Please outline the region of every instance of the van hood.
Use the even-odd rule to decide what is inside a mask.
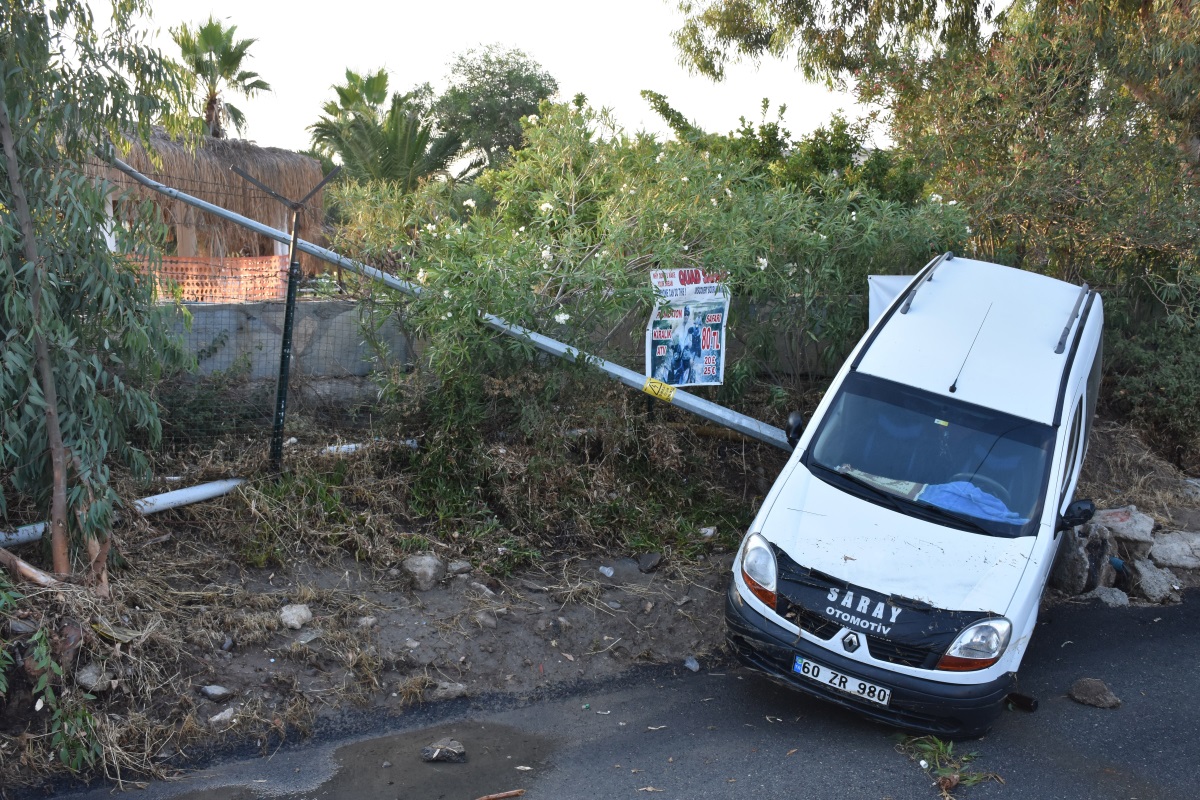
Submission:
[[[1035,537],[1001,538],[955,529],[912,517],[856,497],[818,479],[803,464],[798,462],[762,519],[759,531],[800,566],[875,592],[928,604],[938,609],[1004,614],[1009,606],[1034,548]]]

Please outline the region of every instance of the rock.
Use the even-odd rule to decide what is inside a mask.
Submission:
[[[467,758],[465,747],[455,739],[443,738],[427,746],[423,747],[420,753],[421,759],[426,762],[438,762],[461,763],[465,762]]]
[[[497,622],[495,614],[489,610],[485,609],[476,612],[473,617],[477,624],[484,628],[493,629],[497,628]]]
[[[456,560],[450,562],[447,567],[447,574],[453,576],[470,573],[473,568],[471,562],[464,560]]]
[[[1200,478],[1188,478],[1183,481],[1185,493],[1194,499],[1200,499]]]
[[[1149,552],[1149,558],[1156,565],[1163,568],[1194,570],[1200,569],[1200,533],[1172,531],[1157,534],[1154,538],[1154,543]]]
[[[86,691],[96,693],[106,691],[112,688],[113,675],[95,663],[90,663],[77,671],[75,675],[75,683]]]
[[[1086,547],[1087,541],[1067,530],[1059,535],[1067,537],[1060,545],[1058,554],[1052,568],[1049,581],[1053,587],[1069,595],[1076,595],[1084,591],[1089,578],[1089,560]]]
[[[232,723],[235,716],[235,709],[229,708],[209,718],[208,722],[211,726],[216,727]]]
[[[689,656],[684,660],[683,665],[690,671],[695,673],[699,671],[700,667],[699,663],[695,657]]]
[[[1150,516],[1138,511],[1134,505],[1121,508],[1096,511],[1091,522],[1092,527],[1101,526],[1107,529],[1115,542],[1121,556],[1127,560],[1134,560],[1146,557],[1154,543],[1153,531],[1154,521]]]
[[[622,607],[620,602],[613,600],[605,601],[605,605],[614,610],[620,610]]]
[[[280,620],[283,625],[290,629],[299,630],[305,624],[313,619],[313,614],[307,605],[301,604],[292,604],[284,607],[280,612]]]
[[[361,629],[367,629],[375,627],[377,623],[377,618],[373,616],[365,616],[359,618],[356,622],[357,627]]]
[[[411,638],[407,638],[404,645],[410,649],[416,649],[421,646],[421,642]]]
[[[560,616],[556,618],[560,629],[564,631],[569,630],[572,626],[571,622],[564,616]]]
[[[16,637],[35,633],[38,629],[37,625],[27,620],[16,618],[8,620],[8,630],[10,635]]]
[[[646,553],[639,556],[637,560],[638,564],[638,569],[643,573],[647,574],[655,571],[662,564],[662,554],[655,552],[653,553]]]
[[[297,635],[295,641],[300,644],[308,644],[322,636],[321,630],[311,629]]]
[[[1179,597],[1175,590],[1177,584],[1175,576],[1167,570],[1158,568],[1148,560],[1137,560],[1128,565],[1133,586],[1148,600],[1153,603],[1161,603],[1169,601],[1178,601]]]
[[[1103,681],[1093,678],[1081,678],[1072,685],[1069,691],[1069,697],[1079,703],[1100,708],[1117,708],[1121,702],[1112,692]]]
[[[1090,592],[1080,596],[1080,599],[1098,599],[1105,605],[1109,607],[1129,607],[1129,598],[1127,594],[1119,589],[1112,587],[1098,586]]]
[[[476,582],[471,582],[470,588],[488,597],[491,597],[495,596],[495,592],[482,583]]]
[[[206,698],[211,701],[221,703],[231,698],[236,694],[231,689],[218,685],[208,685],[201,688],[200,692]]]
[[[234,647],[234,642],[232,638],[228,636],[226,636],[222,645],[221,650],[227,653]]]
[[[412,576],[417,591],[430,591],[446,574],[446,567],[443,561],[434,555],[416,555],[406,558],[401,565]]]
[[[718,529],[714,526],[709,526],[707,527],[703,527],[699,529],[699,533],[702,538],[709,539],[715,537]]]
[[[437,701],[454,699],[465,695],[467,690],[465,684],[445,681],[438,681],[430,694],[430,700]]]
[[[390,761],[386,760],[382,762],[381,767],[382,768],[386,769],[391,767],[392,765]]]

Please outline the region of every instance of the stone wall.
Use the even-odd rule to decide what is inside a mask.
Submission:
[[[359,306],[351,301],[299,301],[296,306],[290,383],[299,393],[320,400],[339,402],[375,391],[369,377],[378,364],[378,355],[363,334]],[[199,376],[229,375],[248,382],[275,382],[279,371],[285,304],[280,302],[214,304],[185,304],[192,317],[191,330],[180,328],[187,350],[197,356]],[[392,358],[403,363],[409,359],[410,351],[407,338],[393,320],[389,320],[374,336],[385,343]]]

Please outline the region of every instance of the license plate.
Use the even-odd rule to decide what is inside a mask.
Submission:
[[[796,655],[792,671],[832,689],[881,706],[888,706],[891,693],[889,689],[837,671],[829,667]]]

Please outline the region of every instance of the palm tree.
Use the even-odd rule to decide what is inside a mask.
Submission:
[[[235,39],[237,25],[227,27],[210,15],[208,21],[194,29],[185,24],[171,30],[172,37],[180,48],[186,69],[195,77],[197,98],[202,112],[207,133],[215,138],[225,138],[228,122],[240,133],[245,123],[245,116],[239,109],[226,101],[222,94],[232,92],[249,98],[262,91],[270,91],[270,87],[257,73],[241,68],[249,49],[258,39]]]
[[[386,108],[387,88],[386,74],[381,71],[364,77],[347,70],[347,84],[333,87],[339,100],[327,102],[323,107],[324,115],[310,127],[314,151],[340,160],[347,178],[365,181],[382,181],[396,184],[405,192],[411,192],[423,181],[437,175],[461,180],[481,165],[472,162],[452,175],[451,168],[462,158],[464,149],[462,137],[453,132],[438,132],[434,123],[425,113],[424,86],[408,94],[393,93]]]

